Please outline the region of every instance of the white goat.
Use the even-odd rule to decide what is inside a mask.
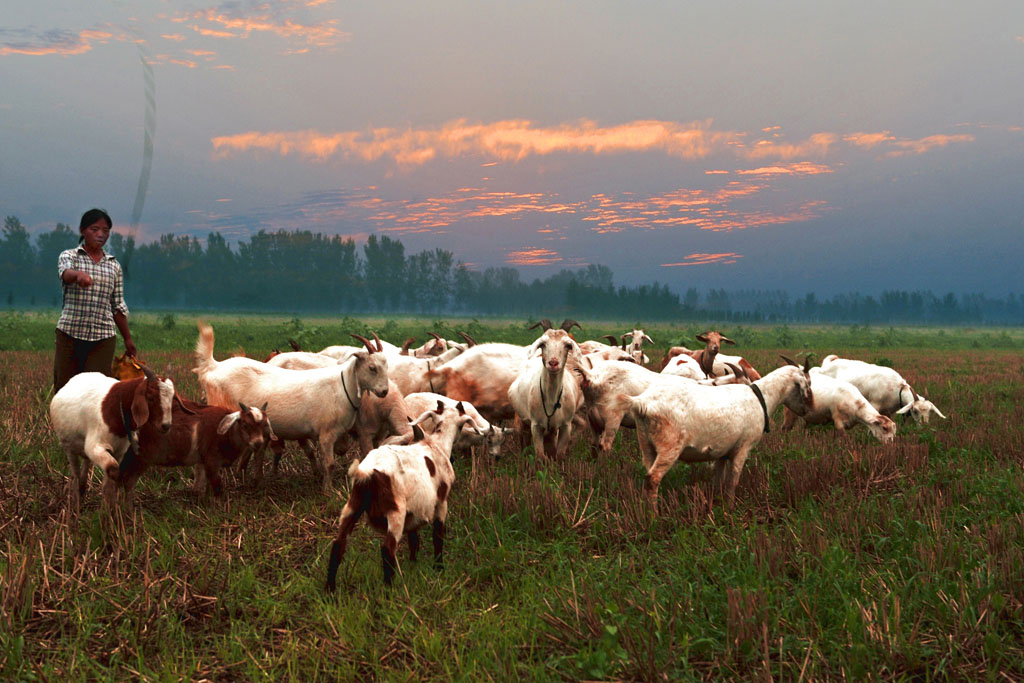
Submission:
[[[622,339],[624,348],[633,358],[636,363],[645,365],[651,361],[643,352],[642,347],[644,341],[654,344],[653,339],[647,335],[643,329],[634,329],[633,331],[622,335]],[[630,337],[630,343],[626,346],[625,341],[625,337]]]
[[[412,424],[417,425],[430,416],[437,421],[435,432],[428,434],[418,431],[418,442],[405,445],[383,445],[353,463],[348,472],[352,481],[350,495],[342,512],[338,534],[331,548],[326,585],[327,591],[335,591],[337,571],[347,546],[347,539],[361,516],[366,512],[370,525],[384,535],[381,554],[385,584],[391,585],[397,565],[396,550],[403,533],[408,539],[411,560],[415,561],[419,545],[418,528],[428,523],[432,524],[435,566],[441,568],[448,498],[455,476],[450,460],[451,445],[464,424],[472,419],[457,406],[454,410],[439,403],[435,410],[423,413]]]
[[[933,403],[916,393],[905,379],[895,369],[850,359],[844,359],[832,354],[823,359],[821,371],[825,375],[850,382],[856,387],[878,412],[890,418],[898,414],[911,414],[917,423],[927,423],[932,412],[943,419],[947,419]]]
[[[686,354],[680,354],[671,358],[661,371],[661,374],[687,378],[695,380],[704,379],[706,376],[698,361],[691,356]]]
[[[134,440],[133,432],[148,422],[158,424],[161,432],[170,431],[172,421],[172,401],[176,398],[173,383],[170,379],[160,380],[148,367],[142,366],[146,377],[119,381],[98,372],[81,373],[72,377],[52,398],[49,409],[50,421],[66,454],[70,469],[69,502],[72,513],[78,513],[81,495],[85,493],[91,470],[80,461],[87,459],[104,472],[103,503],[109,511],[114,508],[117,496],[117,486],[120,474],[119,462]]]
[[[893,441],[896,430],[895,422],[877,411],[864,397],[853,384],[824,374],[817,368],[811,368],[810,373],[812,391],[814,396],[814,407],[801,417],[808,424],[826,424],[831,421],[840,433],[858,424],[864,424],[875,438],[882,443],[889,443]],[[785,416],[782,428],[785,432],[791,429],[799,417],[792,411],[785,407],[784,412]]]
[[[578,344],[563,329],[548,329],[529,349],[529,359],[518,376],[508,389],[509,403],[522,421],[529,424],[535,452],[539,458],[551,455],[561,456],[566,451],[571,434],[573,418],[583,402],[583,394],[573,376],[564,374],[568,363],[582,363],[582,356]]]
[[[389,357],[389,377],[397,386],[403,395],[419,392],[432,391],[431,371],[444,365],[457,357],[467,349],[466,345],[449,342],[450,348],[436,356],[419,357],[404,355]]]
[[[266,411],[279,440],[298,440],[315,471],[316,462],[307,440],[317,438],[321,448],[324,493],[329,491],[334,460],[334,443],[354,425],[363,392],[370,391],[383,398],[388,392],[387,360],[380,349],[374,349],[366,338],[358,337],[368,350],[357,352],[339,366],[307,370],[287,370],[244,358],[232,358],[219,362],[213,359],[214,335],[210,325],[201,324],[196,350],[197,374],[211,404],[231,408],[241,402],[251,405],[268,404]]]
[[[724,490],[728,507],[734,506],[736,484],[751,449],[770,428],[770,415],[781,402],[801,416],[814,406],[807,364],[803,369],[794,364],[785,365],[747,386],[738,385],[710,387],[691,382],[657,383],[635,398],[624,394],[617,400],[627,405],[637,426],[637,433],[644,464],[648,471],[645,482],[645,493],[656,510],[660,481],[679,458],[689,462],[714,461],[718,483]]]

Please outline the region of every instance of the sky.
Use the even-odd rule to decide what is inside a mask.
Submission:
[[[33,234],[71,224],[93,205],[108,209],[118,230],[146,243],[165,233],[203,236],[215,230],[234,242],[261,230],[301,230],[350,236],[361,244],[371,233],[401,240],[408,253],[442,247],[475,269],[513,265],[527,280],[593,264],[607,265],[619,284],[664,283],[673,288],[780,289],[792,294],[929,290],[1002,296],[1024,288],[1024,1],[833,1],[534,2],[342,2],[334,0],[198,2],[49,0],[6,4],[0,20],[0,214],[16,216]]]

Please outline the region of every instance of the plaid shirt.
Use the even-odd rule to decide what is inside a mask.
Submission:
[[[99,263],[94,262],[82,246],[61,252],[58,261],[58,275],[69,269],[87,272],[92,279],[91,287],[83,288],[76,283],[63,283],[63,309],[56,328],[72,337],[85,341],[94,341],[114,336],[116,332],[113,316],[117,311],[128,315],[128,309],[123,298],[123,273],[120,265],[114,256],[105,252]]]

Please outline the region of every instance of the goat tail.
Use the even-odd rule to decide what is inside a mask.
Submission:
[[[213,358],[214,343],[215,341],[213,329],[208,323],[200,322],[198,325],[199,333],[195,351],[195,359],[198,366],[193,370],[201,379],[216,366],[216,362]]]

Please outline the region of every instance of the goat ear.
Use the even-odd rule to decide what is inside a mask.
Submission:
[[[726,337],[722,336],[721,337],[721,341],[731,345],[735,345],[736,343],[732,340]]]
[[[706,334],[700,334],[695,337],[695,339],[703,343],[707,343],[709,340]]]
[[[943,419],[947,419],[947,417],[939,411],[939,409],[933,404],[931,407],[931,411]]]
[[[177,392],[174,393],[174,399],[177,403],[179,407],[184,413],[194,415],[198,414],[197,412],[185,406],[181,398]]]
[[[643,335],[643,339],[652,344],[654,344],[655,343],[653,339],[645,333]]]
[[[897,410],[895,414],[905,414],[910,411],[913,406],[913,403],[909,403],[904,406],[898,410]]]
[[[148,421],[150,413],[149,406],[146,397],[146,383],[140,383],[134,394],[131,406],[131,410],[132,418],[137,430]]]
[[[235,412],[227,415],[221,420],[217,428],[217,435],[225,435],[230,428],[240,417],[241,413]]]

